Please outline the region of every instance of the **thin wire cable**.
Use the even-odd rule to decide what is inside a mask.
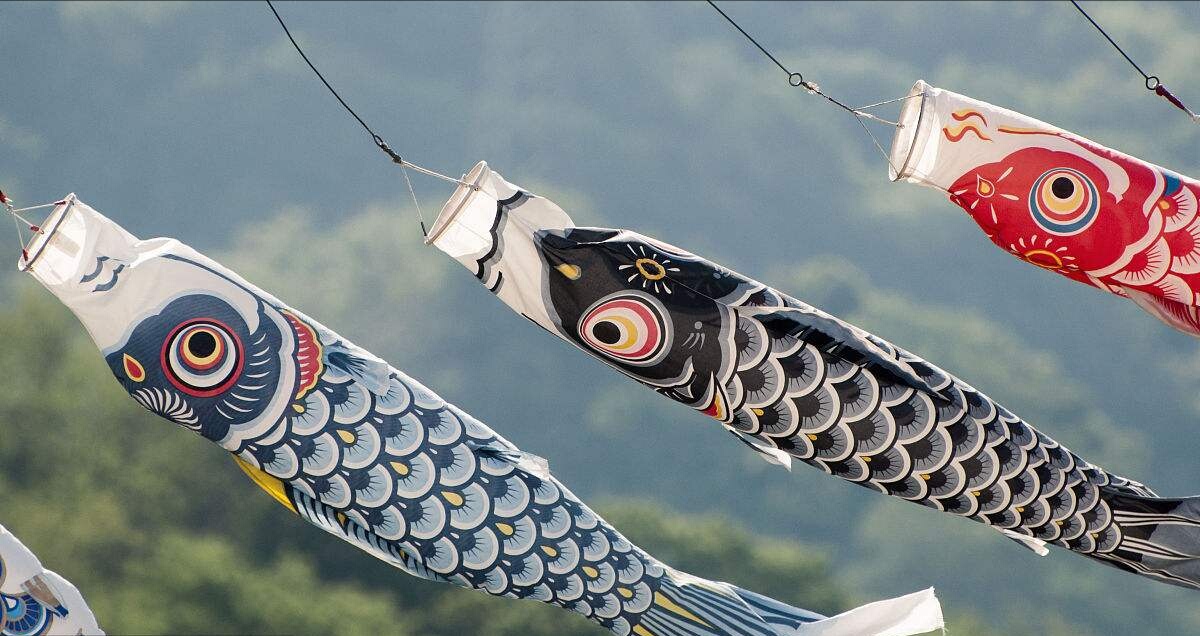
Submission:
[[[401,164],[401,169],[411,197],[414,205],[417,211],[419,222],[422,232],[424,238],[428,239],[428,233],[426,229],[423,213],[416,195],[408,175],[407,170],[403,164]]]
[[[1200,123],[1200,114],[1194,112],[1168,90],[1158,77],[1145,72],[1123,49],[1080,5],[1076,0],[1070,0],[1072,4],[1092,25],[1145,79],[1145,85],[1147,89],[1162,97],[1175,106],[1189,115],[1195,123]]]
[[[908,99],[915,96],[908,96],[876,103],[860,108],[854,108],[821,91],[816,83],[805,80],[801,73],[791,71],[725,12],[712,0],[706,0],[708,4],[782,70],[788,75],[788,81],[790,85],[804,88],[812,94],[817,95],[854,116],[889,166],[895,171],[895,167],[889,155],[882,146],[863,120],[868,119],[898,128],[904,127],[901,123],[887,120],[865,111],[865,109]]]
[[[851,107],[831,96],[822,92],[816,83],[805,80],[802,73],[791,71],[725,12],[712,0],[706,0],[709,5],[767,57],[788,75],[788,80],[790,85],[804,88],[813,94],[818,95],[835,105],[858,117],[863,117],[898,127],[898,123],[892,122]]]
[[[265,0],[290,42],[308,66],[343,107],[362,127],[371,137],[374,143],[397,164],[403,167],[410,167],[423,174],[476,189],[479,188],[460,180],[422,167],[405,160],[392,149],[381,136],[374,131],[340,95],[307,56],[293,36],[286,24],[270,0]]]

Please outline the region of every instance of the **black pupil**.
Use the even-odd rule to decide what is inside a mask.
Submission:
[[[611,345],[617,343],[620,337],[620,330],[615,324],[606,321],[595,324],[592,329],[592,334],[597,340],[605,344]]]
[[[210,332],[200,331],[188,338],[187,347],[190,354],[195,357],[202,358],[209,356],[216,350],[217,344],[215,337]]]
[[[1052,183],[1052,191],[1055,197],[1061,199],[1065,199],[1071,196],[1074,192],[1074,186],[1073,181],[1063,175],[1055,179]]]

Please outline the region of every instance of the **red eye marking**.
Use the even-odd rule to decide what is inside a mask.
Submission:
[[[145,378],[145,371],[141,364],[133,358],[127,354],[124,354],[122,362],[127,377],[134,382],[142,382]]]

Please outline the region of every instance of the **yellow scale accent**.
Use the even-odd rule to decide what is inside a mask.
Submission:
[[[757,408],[753,408],[752,410],[756,416],[761,416],[765,414],[765,410]]]
[[[596,569],[589,566],[585,566],[581,569],[588,577],[593,579],[598,577],[599,573]]]
[[[617,590],[622,597],[626,599],[630,599],[634,596],[634,592],[627,588],[622,587],[618,587]]]
[[[1017,507],[1016,510],[1019,513],[1023,513],[1025,509],[1024,507]]]
[[[979,491],[972,491],[972,495],[976,497],[980,496],[981,492]]]
[[[407,476],[412,470],[405,464],[401,462],[390,462],[390,466],[392,467],[395,472],[401,476]]]
[[[510,525],[505,523],[497,523],[496,526],[499,531],[506,536],[512,536],[515,532],[514,527]]]
[[[566,263],[561,263],[554,268],[570,280],[576,280],[580,278],[581,274],[581,268],[575,265]]]
[[[862,457],[863,461],[868,463],[871,461],[871,457]]]
[[[541,546],[541,550],[549,557],[554,558],[558,556],[558,551],[554,548],[550,546]]]
[[[356,440],[356,436],[352,432],[344,430],[338,430],[337,433],[340,438],[347,444],[353,444]]]
[[[920,477],[924,480],[928,481],[931,478],[929,474],[921,474]]]
[[[344,513],[338,512],[336,516],[338,520],[341,525],[345,525],[347,521],[347,517]]]
[[[639,636],[655,636],[654,634],[646,629],[640,625],[636,625],[633,629],[633,633]]]
[[[301,414],[305,412],[305,407],[300,404],[292,404],[291,408],[297,413]]]
[[[1160,199],[1157,204],[1160,210],[1167,211],[1170,206],[1168,202],[1164,199]]]
[[[678,605],[670,599],[660,592],[655,592],[655,603],[667,610],[703,626],[713,627],[686,609]]]
[[[807,434],[807,436],[810,440],[815,441],[818,439],[818,436],[814,434]]]
[[[445,499],[452,505],[457,507],[463,505],[465,499],[459,494],[454,492],[448,491],[443,491],[442,494]]]
[[[251,465],[239,457],[233,456],[235,462],[250,478],[254,483],[295,514],[297,511],[292,502],[288,499],[284,485],[282,481]]]

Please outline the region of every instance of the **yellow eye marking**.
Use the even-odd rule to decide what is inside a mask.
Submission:
[[[666,275],[666,270],[660,263],[648,258],[640,258],[635,261],[635,265],[641,275],[648,280],[653,281],[663,279]]]

